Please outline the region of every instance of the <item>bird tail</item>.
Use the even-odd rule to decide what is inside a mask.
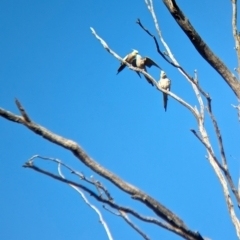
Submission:
[[[126,66],[126,65],[121,63],[120,67],[118,68],[117,73],[118,75]]]
[[[148,82],[150,84],[153,86],[154,86],[152,82],[148,77],[144,76],[145,78]],[[147,71],[146,67],[144,70],[147,72]]]
[[[167,108],[168,95],[164,93],[163,94],[163,100],[165,112],[166,112]]]

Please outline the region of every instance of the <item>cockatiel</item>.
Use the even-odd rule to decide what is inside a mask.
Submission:
[[[168,91],[170,91],[171,83],[170,79],[168,79],[166,73],[163,71],[161,71],[160,76],[160,80],[158,82],[158,86]],[[167,110],[167,106],[168,96],[166,93],[163,93],[163,100],[165,112]]]
[[[160,69],[161,69],[159,65],[158,67],[158,63],[157,65],[153,60],[148,57],[142,57],[138,54],[137,54],[132,63],[133,66],[142,69],[147,72],[147,68],[146,67],[150,68],[151,66],[155,66]],[[152,85],[153,85],[152,81],[146,77],[145,77],[148,82]],[[137,72],[139,75],[140,76],[139,72]]]

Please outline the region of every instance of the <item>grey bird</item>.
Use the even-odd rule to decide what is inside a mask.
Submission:
[[[160,76],[160,80],[158,82],[158,86],[168,91],[170,91],[171,84],[171,80],[167,78],[167,76],[165,72],[163,71],[161,71]],[[165,112],[167,110],[167,106],[168,96],[166,93],[163,93],[163,100]]]
[[[124,57],[123,60],[124,60],[129,63],[132,64],[132,62],[138,53],[138,51],[133,49],[133,51]],[[120,66],[117,71],[117,74],[121,72],[126,66],[122,61],[120,65]]]
[[[137,67],[141,69],[142,69],[147,72],[147,68],[146,67],[156,66],[157,68],[161,69],[161,67],[156,64],[153,60],[148,57],[141,57],[138,53],[132,62],[132,65],[135,67]],[[148,82],[152,85],[153,85],[152,81],[147,77],[145,77]],[[140,76],[139,72],[137,72],[139,76]]]

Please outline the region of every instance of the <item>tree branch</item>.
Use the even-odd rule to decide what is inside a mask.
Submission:
[[[146,5],[152,16],[155,26],[157,32],[160,40],[167,52],[164,54],[168,56],[168,58],[163,58],[166,60],[172,65],[178,69],[179,71],[187,80],[192,86],[194,90],[200,105],[202,118],[204,114],[203,111],[203,104],[202,99],[199,93],[200,92],[206,99],[210,98],[208,94],[204,92],[202,88],[200,87],[198,82],[193,79],[181,66],[175,58],[170,48],[163,38],[162,33],[159,26],[157,17],[156,16],[153,5],[153,0],[145,0]],[[161,55],[158,43],[154,35],[149,32],[141,23],[139,19],[137,22],[143,30],[147,32],[149,35],[153,37],[158,51]]]
[[[119,212],[123,219],[134,229],[146,240],[150,240],[150,238],[137,226],[130,220],[125,212],[121,210],[119,210]]]
[[[196,49],[203,58],[218,72],[234,92],[238,99],[240,99],[240,84],[237,79],[226,66],[212,51],[203,40],[191,24],[189,20],[186,17],[177,4],[175,0],[163,0],[164,3],[171,14],[176,21],[187,36]]]
[[[200,89],[198,87],[198,82],[192,79],[183,71],[178,67],[178,69],[186,78],[192,85],[194,91],[196,95],[200,106],[200,110],[201,114],[196,113],[199,117],[197,118],[198,126],[201,137],[193,130],[191,130],[194,134],[200,141],[205,146],[208,153],[208,157],[209,161],[213,168],[222,186],[224,195],[229,212],[232,221],[235,227],[238,236],[240,236],[240,225],[235,213],[232,200],[228,188],[227,181],[230,185],[236,197],[236,190],[234,186],[230,175],[228,171],[220,164],[215,155],[213,150],[206,130],[204,126],[204,107],[202,99],[199,93]],[[162,43],[167,51],[169,57],[175,65],[180,66],[177,61],[174,57],[170,49],[164,40],[161,33],[156,16],[154,11],[153,2],[152,0],[145,0],[148,9],[152,15],[157,32]],[[206,98],[210,110],[211,112],[211,99],[208,94],[207,96],[203,94]],[[227,180],[224,177],[221,171],[222,169]],[[197,78],[196,72],[195,76],[196,80]],[[180,10],[178,11],[182,14]],[[173,5],[170,6],[173,8]],[[194,110],[197,112],[197,109]],[[238,200],[238,195],[237,198]]]
[[[96,31],[92,28],[90,28],[94,36],[98,39],[105,49],[117,59],[127,65],[130,69],[141,73],[146,77],[151,80],[154,86],[156,86],[157,89],[162,92],[165,93],[170,96],[176,100],[192,112],[196,119],[198,119],[198,114],[192,106],[182,99],[173,93],[164,89],[160,87],[159,86],[154,78],[145,71],[139,68],[134,67],[130,64],[125,61],[112,50],[111,50],[107,44],[101,37],[97,35]]]
[[[101,195],[98,195],[93,191],[83,185],[78,183],[61,177],[45,170],[38,167],[33,164],[35,158],[40,158],[46,160],[50,160],[55,162],[59,164],[57,165],[62,165],[70,170],[71,168],[57,160],[56,161],[51,158],[41,157],[37,155],[36,155],[29,159],[29,161],[24,164],[23,167],[29,168],[33,170],[48,176],[54,178],[54,179],[72,186],[83,190],[96,199],[97,201],[102,202],[119,211],[123,211],[130,214],[139,219],[145,222],[154,224],[166,229],[186,239],[193,240],[197,239],[198,240],[203,240],[199,233],[195,233],[198,237],[199,238],[194,238],[190,235],[185,232],[181,229],[177,228],[176,226],[172,226],[166,223],[162,222],[157,219],[153,217],[147,217],[142,215],[130,208],[119,205],[112,201],[108,199],[104,199]],[[102,207],[113,213],[116,215],[120,215],[113,212],[104,206]]]
[[[79,193],[86,204],[96,212],[99,217],[99,220],[107,234],[109,240],[113,240],[113,238],[109,228],[107,224],[103,218],[103,217],[100,211],[97,207],[90,203],[88,199],[87,199],[85,195],[81,190],[81,189],[76,186],[71,184],[72,183],[68,183],[69,187],[70,186]],[[62,179],[66,179],[65,178],[61,171],[61,162],[59,162],[58,165],[58,172]]]
[[[235,42],[235,49],[237,53],[238,63],[238,67],[236,69],[238,74],[238,78],[239,78],[240,70],[240,37],[237,30],[237,0],[231,0],[232,2],[232,7],[233,11],[232,18],[232,23],[233,35]]]
[[[222,170],[225,175],[228,182],[235,197],[237,201],[239,209],[240,207],[240,197],[237,190],[234,185],[231,175],[230,175],[227,163],[227,160],[225,154],[223,142],[222,138],[221,133],[216,120],[213,114],[212,109],[213,108],[209,107],[207,109],[213,124],[214,128],[217,138],[220,152],[222,160]],[[210,102],[208,105],[210,106]]]
[[[55,158],[41,156],[39,155],[33,155],[28,161],[28,162],[32,162],[36,159],[38,158],[43,160],[55,162],[55,163],[59,164],[67,169],[73,174],[77,176],[82,180],[85,181],[90,184],[95,186],[100,193],[100,189],[104,192],[108,199],[108,200],[113,201],[113,199],[107,189],[98,181],[93,181],[88,179],[81,173],[80,173],[67,165],[60,160]],[[102,193],[101,196],[102,198]]]
[[[15,115],[0,108],[0,116],[15,122],[23,124],[25,126],[35,133],[41,136],[49,141],[65,148],[69,150],[84,164],[95,172],[107,179],[120,189],[125,192],[132,196],[133,198],[138,200],[151,209],[158,216],[163,219],[167,222],[174,227],[178,228],[185,233],[188,237],[188,239],[202,240],[201,235],[192,231],[185,225],[183,221],[172,212],[157,201],[136,187],[124,181],[116,175],[103,167],[88,156],[84,150],[75,142],[69,139],[67,139],[50,131],[47,129],[33,122],[28,122],[24,121],[22,117]],[[34,169],[38,171],[40,169]],[[64,179],[61,180],[64,181]]]

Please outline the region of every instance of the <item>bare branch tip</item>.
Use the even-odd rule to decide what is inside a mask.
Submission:
[[[21,105],[18,99],[16,97],[15,99],[15,103],[17,106],[20,111],[20,109]]]
[[[90,26],[90,30],[91,30],[93,34],[96,34],[95,30],[91,27]]]
[[[15,103],[17,106],[17,107],[19,110],[22,116],[25,121],[30,123],[31,121],[24,109],[20,102],[16,97],[15,99]]]
[[[25,163],[22,167],[27,168],[28,167],[32,167],[33,165],[33,161],[29,161]]]

